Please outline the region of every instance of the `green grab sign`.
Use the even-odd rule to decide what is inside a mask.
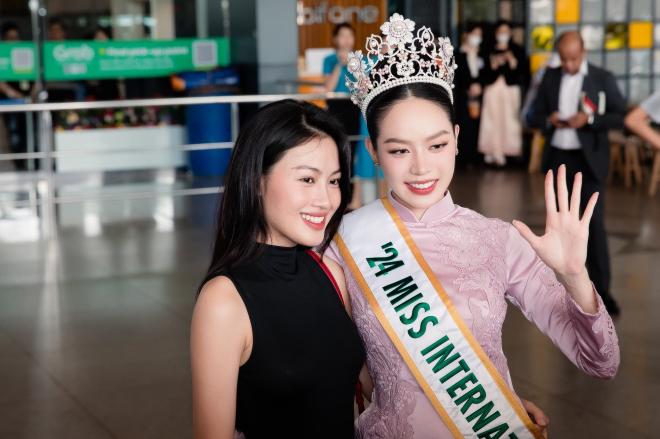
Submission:
[[[99,79],[167,76],[171,74],[185,71],[206,70],[228,65],[230,61],[229,42],[227,38],[203,39],[143,40],[44,42],[44,76],[46,81],[63,81],[83,79]],[[9,43],[0,43],[0,81],[37,80],[36,59],[37,53],[35,45],[29,42]]]
[[[84,79],[95,79],[166,76],[177,72],[197,70],[207,70],[229,64],[229,42],[227,38],[207,39],[143,40],[108,41],[82,41],[46,42],[44,53],[45,79],[50,81]]]
[[[33,43],[6,43],[0,42],[0,80],[7,81],[36,80],[37,76],[35,61],[36,57],[36,51]]]

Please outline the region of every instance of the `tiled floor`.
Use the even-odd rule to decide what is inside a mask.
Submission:
[[[205,196],[192,199],[168,199],[150,202],[109,201],[90,207],[94,220],[83,205],[63,207],[60,217],[68,219],[57,244],[29,241],[0,244],[0,438],[140,438],[191,438],[190,381],[188,350],[189,323],[195,288],[206,266],[212,234],[210,217],[215,199]],[[614,292],[624,312],[616,323],[622,346],[622,364],[616,380],[604,382],[581,375],[515,308],[510,308],[505,327],[505,347],[518,393],[538,403],[551,418],[551,438],[655,438],[660,430],[660,344],[656,339],[660,334],[660,269],[660,198],[650,199],[640,191],[627,192],[617,184],[608,192],[607,223],[611,241]],[[516,171],[471,171],[458,174],[451,189],[456,202],[493,217],[522,219],[538,229],[544,225],[542,179]],[[142,219],[111,224],[103,218],[119,219],[137,205],[153,213]]]

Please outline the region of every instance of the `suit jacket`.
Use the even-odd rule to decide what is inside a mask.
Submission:
[[[607,134],[609,129],[619,129],[623,127],[623,120],[626,110],[626,102],[620,92],[614,77],[610,72],[589,63],[588,72],[583,81],[582,91],[597,107],[592,124],[588,124],[576,131],[586,160],[595,177],[600,181],[604,181],[608,175],[610,147]],[[558,110],[562,68],[547,69],[539,88],[530,119],[530,126],[543,129],[546,140],[546,145],[550,146],[555,128],[548,121],[549,115]],[[548,170],[548,160],[550,148],[544,148],[543,161],[544,169]]]
[[[453,95],[454,94],[455,107],[458,111],[459,109],[467,111],[467,100],[468,102],[467,92],[470,86],[474,83],[478,83],[483,85],[485,66],[485,61],[481,53],[478,54],[483,64],[479,69],[477,78],[473,78],[469,69],[466,52],[460,51],[455,56],[455,60],[457,67],[455,71]]]

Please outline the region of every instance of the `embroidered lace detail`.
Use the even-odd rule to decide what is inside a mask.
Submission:
[[[542,291],[539,291],[539,294],[543,294],[545,296],[556,298],[555,302],[560,304],[560,313],[564,315],[569,315],[569,311],[568,294],[562,284],[557,279],[554,271],[545,264],[541,264],[539,269],[537,275],[542,285]]]
[[[620,355],[618,339],[614,325],[610,316],[603,310],[592,325],[592,329],[594,333],[600,335],[604,341],[599,351],[603,358],[597,368],[604,377],[613,377],[617,372],[620,361]]]
[[[371,405],[367,409],[358,419],[356,437],[368,439],[391,439],[395,438],[408,439],[413,437],[414,431],[408,419],[415,409],[416,403],[416,393],[419,389],[418,385],[405,379],[402,374],[407,367],[384,331],[375,315],[370,309],[352,276],[347,276],[347,282],[349,290],[354,292],[351,296],[354,320],[363,341],[367,356],[367,363],[374,385],[374,392]]]
[[[508,377],[507,362],[502,349],[502,328],[507,308],[505,297],[507,273],[504,255],[509,225],[501,221],[486,219],[467,210],[449,220],[441,229],[435,227],[432,232],[441,244],[435,246],[434,252],[444,265],[452,268],[457,274],[451,285],[452,289],[459,296],[451,298],[455,301],[466,301],[470,314],[462,316],[486,354],[503,377]]]

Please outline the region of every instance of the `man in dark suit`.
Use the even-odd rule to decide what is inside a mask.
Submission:
[[[610,293],[610,262],[604,220],[605,183],[608,174],[609,156],[608,130],[622,128],[626,104],[611,73],[586,62],[583,41],[578,31],[571,31],[562,34],[558,39],[556,45],[562,64],[560,68],[547,70],[539,87],[531,118],[531,125],[544,130],[546,141],[543,157],[543,164],[545,171],[552,169],[556,173],[561,164],[566,165],[570,191],[576,173],[581,172],[583,176],[582,195],[582,209],[595,191],[600,193],[591,222],[586,265],[590,276],[611,315],[619,315],[619,307]]]

